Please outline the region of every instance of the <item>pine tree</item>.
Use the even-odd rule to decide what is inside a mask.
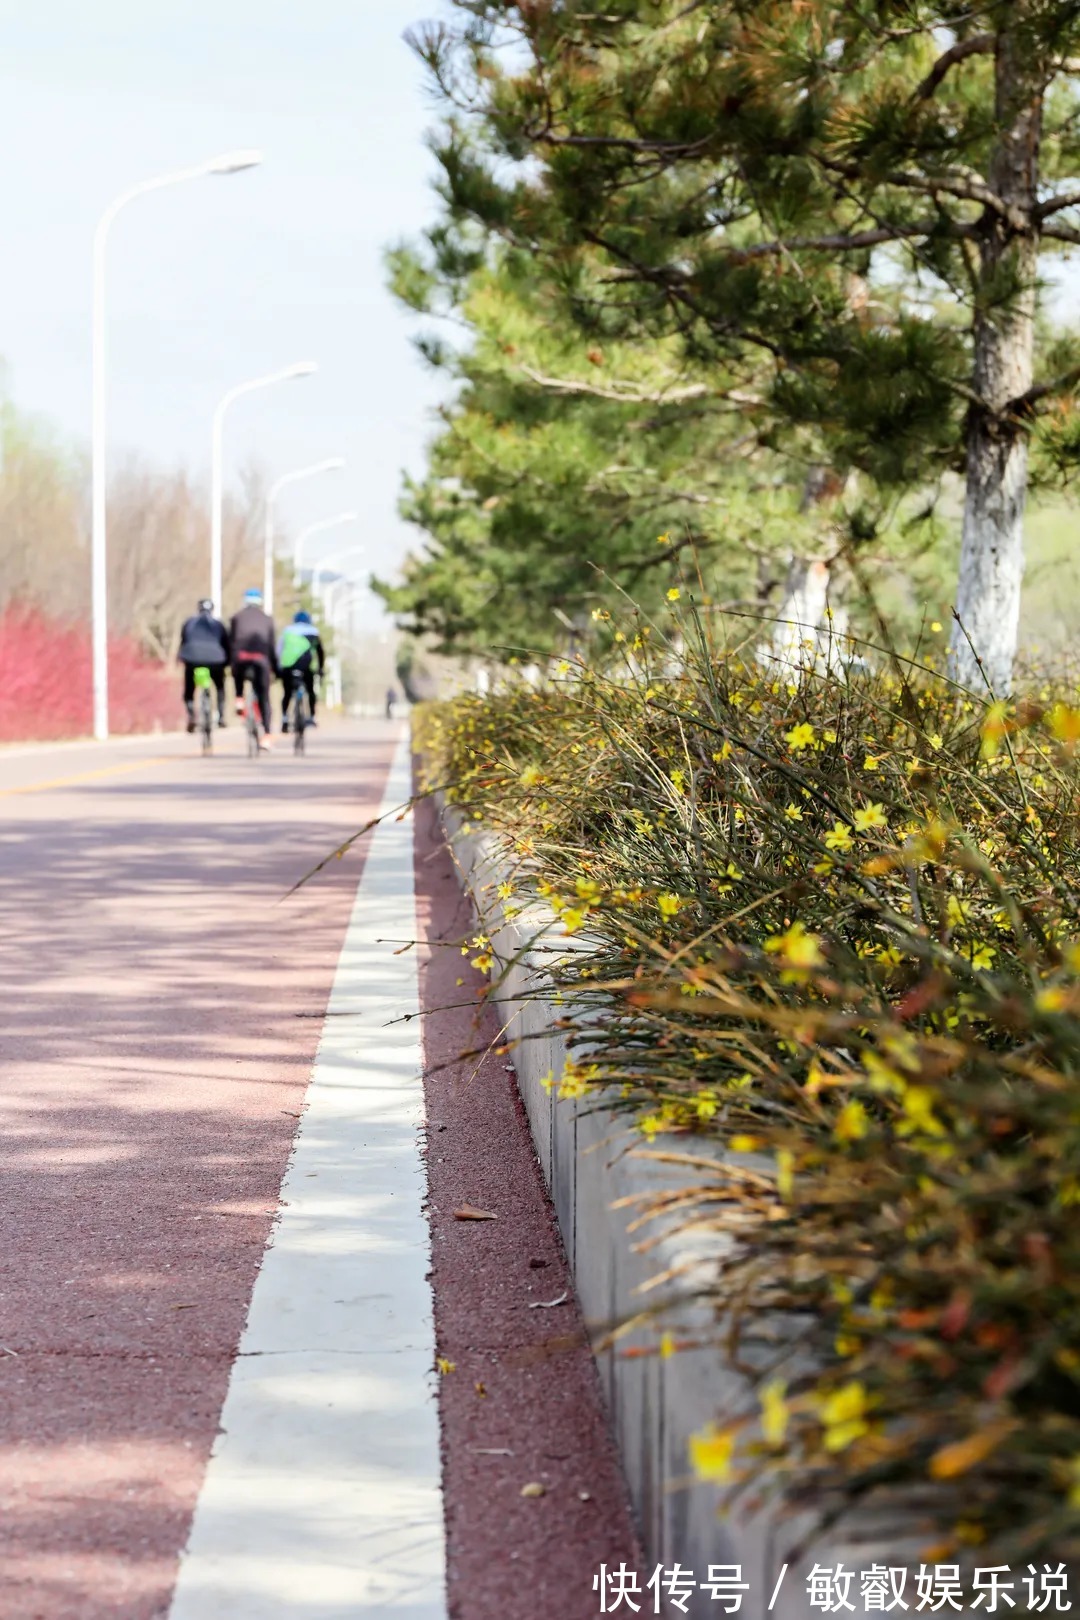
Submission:
[[[1045,257],[1080,241],[1080,109],[1073,76],[1080,70],[1080,3],[1069,0],[608,0],[455,0],[461,25],[430,27],[416,40],[451,111],[437,144],[449,231],[490,233],[543,261],[582,330],[601,342],[676,339],[696,366],[715,365],[758,397],[757,420],[817,433],[837,471],[858,470],[878,488],[928,486],[950,469],[964,477],[965,497],[952,662],[963,683],[1008,689],[1016,643],[1023,561],[1023,516],[1033,444],[1050,468],[1068,474],[1080,449],[1078,345],[1061,338],[1036,355],[1039,279]]]
[[[429,448],[427,475],[406,485],[401,511],[428,537],[424,553],[409,560],[402,583],[377,587],[412,632],[433,638],[439,650],[515,654],[552,651],[565,644],[565,625],[589,626],[592,609],[616,609],[625,590],[648,612],[661,604],[680,567],[701,578],[711,601],[762,611],[783,583],[790,553],[817,555],[831,539],[828,503],[806,500],[804,469],[765,446],[751,418],[755,399],[731,385],[720,367],[692,365],[675,337],[601,345],[582,338],[531,257],[503,249],[488,263],[451,249],[437,228],[425,251],[400,249],[390,255],[391,285],[402,302],[415,311],[452,318],[454,331],[468,334],[461,349],[431,334],[417,340],[427,359],[459,382],[457,399],[442,410],[443,428]]]

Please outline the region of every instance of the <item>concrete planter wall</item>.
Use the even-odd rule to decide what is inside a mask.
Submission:
[[[545,1077],[559,1077],[568,1055],[566,1032],[556,1027],[557,1017],[580,1020],[581,1009],[553,1008],[542,994],[552,957],[573,948],[550,911],[534,903],[508,919],[497,887],[513,879],[513,866],[491,835],[468,829],[456,807],[443,804],[443,822],[456,862],[499,967],[497,1001],[510,1038],[521,1093],[538,1157],[556,1211],[583,1312],[594,1329],[627,1320],[658,1301],[674,1301],[682,1289],[640,1291],[654,1277],[675,1266],[686,1276],[708,1264],[716,1248],[654,1225],[629,1233],[637,1212],[633,1203],[658,1190],[689,1183],[693,1172],[654,1160],[623,1118],[574,1101],[558,1099]],[[798,1563],[790,1553],[807,1526],[767,1509],[756,1516],[720,1508],[721,1492],[689,1477],[687,1442],[722,1410],[757,1409],[756,1396],[713,1348],[680,1351],[670,1358],[625,1353],[656,1346],[660,1329],[646,1322],[597,1354],[598,1369],[650,1563],[641,1583],[656,1564],[692,1570],[700,1582],[711,1565],[740,1565],[747,1590],[739,1613],[748,1620],[766,1616],[781,1566],[790,1564],[771,1613],[781,1620],[808,1620],[817,1610],[810,1607],[805,1579],[814,1563],[860,1571],[874,1562],[908,1566],[912,1549],[895,1538],[861,1537],[857,1548],[831,1537]],[[666,1309],[662,1325],[678,1339],[715,1338],[716,1320],[711,1308],[683,1300]],[[715,1620],[726,1604],[699,1590],[684,1611],[695,1620]],[[864,1614],[857,1577],[847,1596],[855,1614]],[[641,1599],[643,1613],[653,1612],[651,1593]],[[907,1593],[914,1609],[914,1580]]]

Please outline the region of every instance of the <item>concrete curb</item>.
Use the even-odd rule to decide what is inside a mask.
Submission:
[[[574,948],[577,937],[563,936],[554,913],[534,902],[508,917],[497,888],[514,882],[514,865],[493,836],[469,826],[457,806],[441,804],[450,849],[498,965],[495,1000],[505,1023],[539,1161],[554,1204],[584,1315],[602,1340],[604,1329],[663,1302],[663,1327],[677,1338],[710,1340],[709,1344],[665,1359],[654,1353],[660,1330],[649,1321],[633,1326],[614,1345],[596,1351],[599,1374],[647,1554],[652,1567],[680,1565],[704,1581],[710,1565],[739,1565],[747,1590],[739,1613],[747,1620],[806,1620],[811,1613],[805,1581],[814,1563],[856,1571],[848,1597],[854,1615],[864,1614],[857,1573],[874,1562],[909,1567],[912,1549],[863,1521],[857,1547],[837,1537],[820,1538],[802,1561],[791,1556],[808,1523],[767,1504],[757,1513],[722,1505],[723,1491],[689,1477],[687,1442],[719,1414],[758,1408],[747,1381],[725,1364],[716,1343],[718,1323],[709,1306],[678,1298],[694,1270],[708,1264],[717,1246],[651,1224],[631,1231],[639,1202],[658,1191],[692,1183],[691,1170],[653,1159],[622,1118],[595,1105],[557,1099],[544,1078],[559,1077],[568,1056],[568,1032],[556,1024],[569,1016],[578,1031],[589,1012],[565,1003],[557,1011],[543,998],[552,958]],[[698,1590],[679,1614],[714,1620],[727,1601]],[[681,1288],[646,1286],[669,1269],[682,1274]],[[722,1153],[703,1139],[692,1152]],[[789,1566],[770,1610],[777,1579],[785,1563]],[[642,1595],[642,1612],[652,1612],[652,1594]]]

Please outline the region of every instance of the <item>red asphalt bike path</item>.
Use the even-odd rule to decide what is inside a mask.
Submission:
[[[287,900],[289,886],[377,811],[401,727],[373,721],[320,728],[307,757],[246,760],[239,730],[227,730],[213,759],[199,759],[186,736],[0,754],[0,1074],[0,1615],[5,1620],[164,1620],[275,1212],[367,848],[366,840]],[[473,928],[429,805],[419,807],[415,843],[435,1324],[439,1351],[456,1369],[439,1381],[449,1620],[592,1620],[591,1574],[601,1562],[641,1565],[624,1487],[555,1223],[480,976],[463,961],[456,942]],[[499,1210],[497,1223],[455,1222],[452,1210],[465,1202]],[[562,1308],[530,1309],[567,1292]]]
[[[201,760],[187,737],[0,755],[0,1074],[0,1612],[6,1620],[148,1620],[165,1614],[255,1279],[268,1236],[366,846],[363,842],[289,900],[290,886],[377,810],[400,726],[368,721],[321,729],[301,761],[288,750],[251,762],[236,726],[221,735],[214,758]]]

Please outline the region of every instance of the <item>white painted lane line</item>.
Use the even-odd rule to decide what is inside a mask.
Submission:
[[[395,956],[390,941],[416,937],[412,829],[410,819],[384,822],[374,833],[340,960],[293,1159],[283,1185],[281,1217],[258,1278],[213,1451],[175,1591],[170,1620],[445,1620],[445,1563],[427,1225],[419,1137],[423,1116],[415,951]],[[383,811],[404,802],[410,793],[408,741],[403,737],[390,772]]]

